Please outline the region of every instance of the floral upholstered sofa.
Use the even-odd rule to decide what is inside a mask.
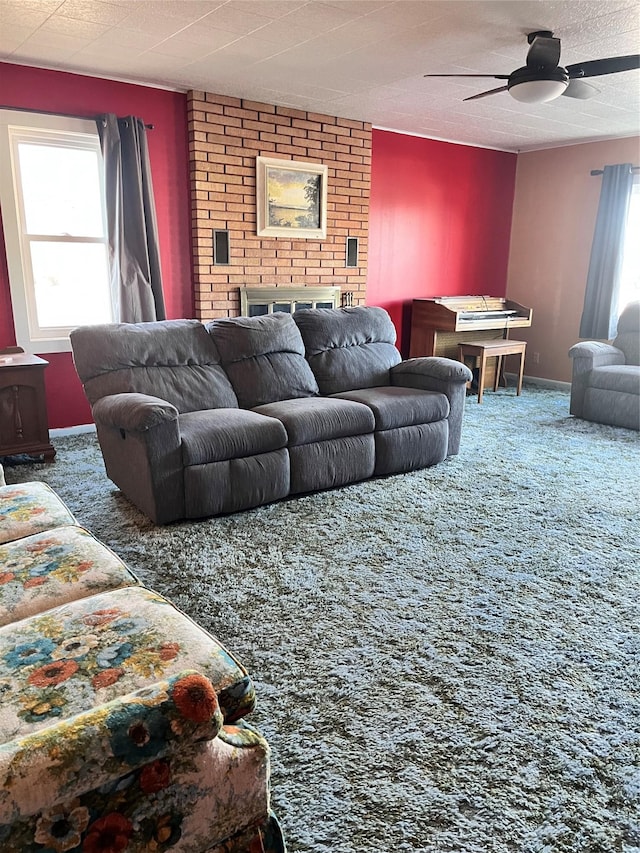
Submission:
[[[159,595],[143,587],[123,562],[81,526],[54,492],[41,482],[0,486],[0,850],[4,853],[205,853],[282,853],[285,844],[269,806],[269,755],[267,741],[241,719],[254,707],[254,687],[245,670],[217,640]]]

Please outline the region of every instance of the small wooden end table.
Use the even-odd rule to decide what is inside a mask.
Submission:
[[[481,404],[483,395],[485,372],[488,358],[496,357],[497,361],[493,391],[497,391],[502,368],[502,358],[507,355],[519,355],[520,359],[517,389],[517,396],[521,394],[524,369],[526,342],[506,339],[499,339],[495,340],[484,340],[458,343],[459,361],[464,362],[465,356],[469,356],[479,360],[478,389],[478,403]]]
[[[0,457],[16,455],[43,456],[46,461],[52,461],[56,452],[50,441],[45,394],[44,371],[49,362],[37,356],[28,354],[18,347],[11,347],[0,351]]]

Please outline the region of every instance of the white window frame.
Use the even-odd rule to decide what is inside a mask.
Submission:
[[[22,190],[19,178],[18,147],[19,142],[29,142],[96,151],[101,158],[100,143],[95,121],[12,110],[0,110],[0,195],[11,296],[17,344],[27,352],[42,353],[71,351],[69,335],[73,327],[41,327],[37,321],[36,301],[31,264],[30,241],[46,240],[50,242],[89,243],[102,243],[108,248],[107,238],[104,169],[100,169],[100,190],[102,198],[103,236],[98,238],[57,235],[28,235],[26,231]]]

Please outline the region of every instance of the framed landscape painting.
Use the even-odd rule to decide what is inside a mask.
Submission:
[[[326,239],[327,165],[274,159],[258,156],[256,160],[257,224],[257,235],[267,237],[311,238]]]

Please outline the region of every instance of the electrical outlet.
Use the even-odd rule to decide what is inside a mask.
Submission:
[[[533,355],[533,363],[535,364],[539,364],[539,352],[534,352]]]

